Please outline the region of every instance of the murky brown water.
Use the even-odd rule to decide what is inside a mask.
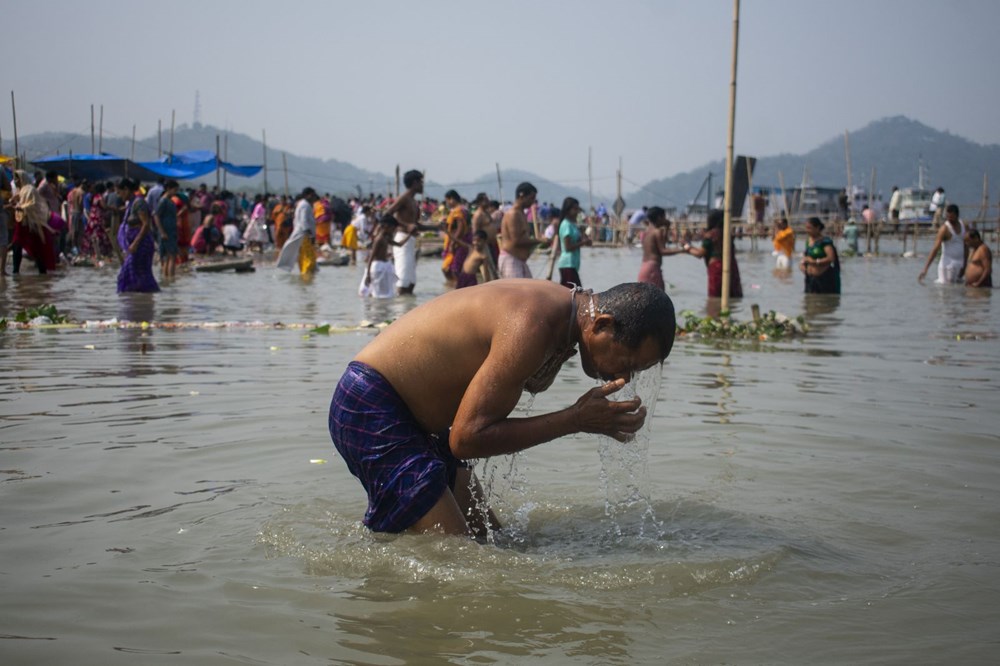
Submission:
[[[325,430],[329,396],[345,364],[374,332],[310,335],[307,329],[258,326],[0,332],[0,662],[14,664],[615,663],[994,663],[1000,650],[1000,397],[1000,307],[993,293],[915,283],[923,260],[845,258],[843,297],[803,297],[800,277],[776,278],[770,255],[740,255],[746,294],[736,316],[747,319],[750,304],[810,318],[814,330],[805,340],[747,346],[680,341],[665,366],[649,429],[626,448],[589,436],[572,437],[478,467],[496,487],[511,534],[492,546],[432,537],[371,535],[360,526],[364,493],[338,459]],[[436,261],[420,263],[417,298],[367,304],[356,297],[359,268],[327,268],[308,283],[263,266],[254,274],[185,274],[155,296],[116,296],[113,270],[79,269],[52,278],[8,277],[0,290],[0,316],[47,301],[80,320],[355,324],[392,318],[441,291]],[[639,251],[602,249],[585,252],[581,274],[587,286],[600,289],[635,277]],[[678,310],[706,308],[704,266],[686,256],[665,260],[665,273]],[[564,407],[592,385],[571,361],[551,391],[521,405],[534,413]]]

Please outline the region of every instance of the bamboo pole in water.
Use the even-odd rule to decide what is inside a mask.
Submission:
[[[757,221],[755,215],[754,198],[752,182],[753,182],[753,171],[750,160],[745,159],[748,182],[748,191],[750,199],[750,205],[747,218],[752,220],[750,224],[746,225],[750,228],[751,246],[751,252],[755,254],[758,250],[758,236]]]
[[[792,222],[788,205],[787,196],[782,172],[779,170],[778,174],[779,184],[782,194],[782,206],[785,218],[789,223],[790,226]]]
[[[136,127],[133,123],[132,131],[132,135],[130,153],[130,160],[133,161],[135,160],[135,141]]]
[[[264,193],[268,195],[267,166],[267,157],[266,134],[266,130],[262,129],[262,144],[263,158],[262,162],[263,168],[263,183]]]
[[[880,220],[874,217],[874,209],[872,208],[874,201],[874,192],[876,185],[876,169],[873,165],[872,169],[868,197],[869,215],[874,218],[875,230],[875,253],[879,255],[880,239]]]
[[[103,152],[103,104],[101,104],[100,107],[98,142],[98,153]]]
[[[616,245],[620,244],[624,244],[627,237],[627,231],[624,227],[623,219],[621,213],[616,213],[615,226],[615,230],[612,236],[612,243]],[[621,160],[616,175],[617,184],[616,189],[616,202],[622,200],[622,183]],[[622,212],[625,212],[623,207]]]
[[[588,216],[594,211],[593,202],[592,170],[592,147],[588,147],[588,203],[589,205]]]
[[[983,188],[983,193],[980,211],[976,215],[974,222],[982,221],[985,222],[988,209],[988,173],[984,171]]]
[[[730,274],[732,261],[731,234],[731,217],[733,177],[733,159],[734,145],[737,72],[738,54],[739,20],[740,0],[734,0],[733,9],[733,33],[728,135],[727,140],[725,183],[724,197],[723,256],[721,297],[721,305],[720,312],[728,311],[729,307],[730,285]]]
[[[21,166],[19,163],[19,152],[18,137],[16,115],[16,108],[14,91],[12,89],[11,94],[12,116],[13,122],[14,144],[15,168]]]
[[[217,133],[216,138],[216,187],[219,188],[221,187],[220,163],[219,159],[220,145],[220,137]],[[171,160],[172,158],[172,150],[171,152]]]
[[[844,134],[845,150],[846,174],[847,179],[846,190],[848,196],[848,215],[850,216],[853,202],[852,183],[852,168],[850,156],[849,137],[849,133],[846,129]]]
[[[284,185],[285,195],[289,197],[289,184],[288,179],[287,158],[287,154],[283,150],[282,157],[284,176]]]

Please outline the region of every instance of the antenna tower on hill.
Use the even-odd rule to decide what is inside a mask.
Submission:
[[[195,98],[193,118],[193,126],[197,128],[201,126],[201,114],[200,91],[196,89]]]

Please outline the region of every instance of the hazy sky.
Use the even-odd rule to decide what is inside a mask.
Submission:
[[[105,136],[131,137],[133,123],[139,139],[155,137],[158,119],[168,128],[173,109],[179,123],[191,123],[199,90],[202,122],[259,138],[265,128],[269,146],[296,154],[342,160],[373,171],[419,168],[440,184],[463,184],[501,167],[525,169],[562,183],[586,186],[588,149],[592,148],[595,189],[611,192],[620,157],[627,189],[723,158],[726,146],[733,21],[732,0],[582,0],[258,1],[46,0],[43,4],[19,2],[4,7],[4,93],[15,92],[19,136],[45,131],[90,132],[90,105],[103,106]],[[1000,0],[744,0],[741,5],[735,150],[759,156],[802,152],[882,117],[902,115],[981,143],[1000,143],[1000,94],[995,69],[1000,60]],[[4,151],[12,152],[13,124],[8,104],[0,117]]]

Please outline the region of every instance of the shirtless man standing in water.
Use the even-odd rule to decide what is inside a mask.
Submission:
[[[356,355],[337,385],[330,408],[329,429],[336,448],[369,494],[364,522],[371,530],[387,532],[434,532],[482,537],[499,525],[488,509],[484,514],[482,492],[466,460],[513,453],[577,432],[595,433],[626,442],[644,425],[646,409],[638,398],[619,401],[608,399],[637,373],[664,361],[672,347],[676,325],[673,303],[663,291],[642,283],[621,284],[597,295],[580,289],[569,290],[553,282],[520,279],[497,281],[444,294],[416,308],[394,322]],[[548,389],[564,362],[579,352],[583,372],[606,383],[583,394],[574,404],[559,411],[522,418],[510,417],[524,390],[535,393]]]
[[[393,255],[396,272],[398,276],[397,291],[398,295],[409,295],[414,293],[416,277],[416,242],[414,235],[419,231],[435,230],[439,228],[419,223],[420,215],[419,207],[415,198],[417,194],[423,193],[424,179],[422,172],[415,170],[411,170],[404,174],[403,181],[406,189],[383,214],[394,218],[399,222],[394,239]]]
[[[524,210],[531,207],[535,202],[537,190],[531,183],[523,182],[516,188],[514,205],[504,215],[501,222],[499,270],[501,278],[532,278],[527,261],[534,249],[545,241],[530,237]]]
[[[968,248],[968,259],[965,271],[965,282],[966,286],[992,288],[992,269],[993,255],[989,247],[983,242],[979,231],[975,229],[969,229],[965,236],[965,243]]]

